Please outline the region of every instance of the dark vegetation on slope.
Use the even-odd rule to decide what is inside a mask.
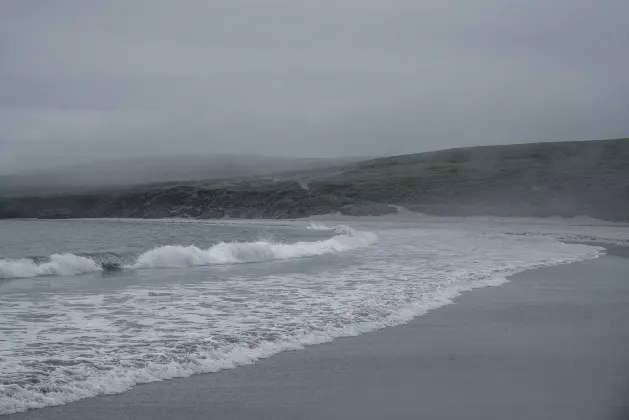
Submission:
[[[559,216],[570,217],[584,215],[607,220],[629,221],[629,139],[584,142],[544,143],[466,148],[384,158],[340,166],[333,169],[314,169],[281,173],[263,178],[177,182],[112,190],[0,198],[0,217],[105,217],[294,218],[339,211],[344,214],[359,215],[380,215],[397,211],[388,204],[402,205],[417,212],[445,215]]]

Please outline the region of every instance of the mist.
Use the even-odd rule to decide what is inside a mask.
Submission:
[[[95,161],[8,175],[0,175],[0,195],[7,189],[14,191],[30,191],[33,187],[37,192],[47,188],[70,187],[120,187],[134,185],[191,181],[236,182],[244,178],[256,177],[262,180],[281,180],[286,172],[316,170],[337,167],[367,159],[363,157],[327,158],[296,158],[247,155],[243,154],[179,155],[156,155],[150,154],[146,156],[121,158],[109,160]]]
[[[627,1],[541,0],[508,2],[481,0],[474,2],[431,0],[416,2],[403,0],[381,1],[332,0],[295,2],[276,0],[262,3],[251,0],[223,1],[152,1],[87,3],[76,0],[33,2],[11,0],[0,3],[0,173],[26,172],[93,161],[147,156],[236,154],[297,157],[386,156],[464,146],[615,138],[629,135],[629,27],[625,24],[629,9]]]

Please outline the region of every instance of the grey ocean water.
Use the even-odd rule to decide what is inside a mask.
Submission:
[[[489,224],[469,226],[440,223],[351,223],[351,227],[329,222],[235,222],[75,220],[51,221],[0,221],[0,415],[74,401],[99,395],[123,392],[138,384],[233,368],[281,352],[402,323],[448,303],[463,291],[505,283],[505,276],[530,268],[598,257],[602,248],[558,242],[555,235],[514,234],[514,226]]]

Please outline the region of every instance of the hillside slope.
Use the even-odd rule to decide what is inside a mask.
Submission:
[[[335,212],[357,215],[385,214],[396,211],[390,204],[401,205],[416,211],[438,215],[561,216],[570,217],[584,215],[607,220],[629,221],[629,139],[599,141],[531,144],[466,148],[377,159],[338,167],[332,171],[318,169],[286,173],[279,176],[280,181],[253,178],[236,182],[216,181],[154,185],[82,194],[29,197],[8,197],[0,200],[0,217],[111,217],[292,218]]]
[[[313,191],[351,198],[398,204],[418,211],[440,214],[488,214],[506,216],[588,215],[604,219],[629,220],[629,139],[582,142],[544,143],[466,148],[386,158],[360,163],[333,177],[314,179],[309,184]]]

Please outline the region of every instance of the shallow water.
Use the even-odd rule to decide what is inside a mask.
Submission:
[[[601,248],[561,243],[551,237],[512,234],[512,229],[470,229],[441,225],[364,223],[350,227],[311,222],[255,223],[205,223],[201,222],[72,220],[64,221],[0,221],[0,414],[65,403],[102,394],[123,392],[137,384],[231,368],[285,351],[406,322],[416,316],[448,303],[461,292],[505,282],[505,276],[529,268],[597,257]]]

